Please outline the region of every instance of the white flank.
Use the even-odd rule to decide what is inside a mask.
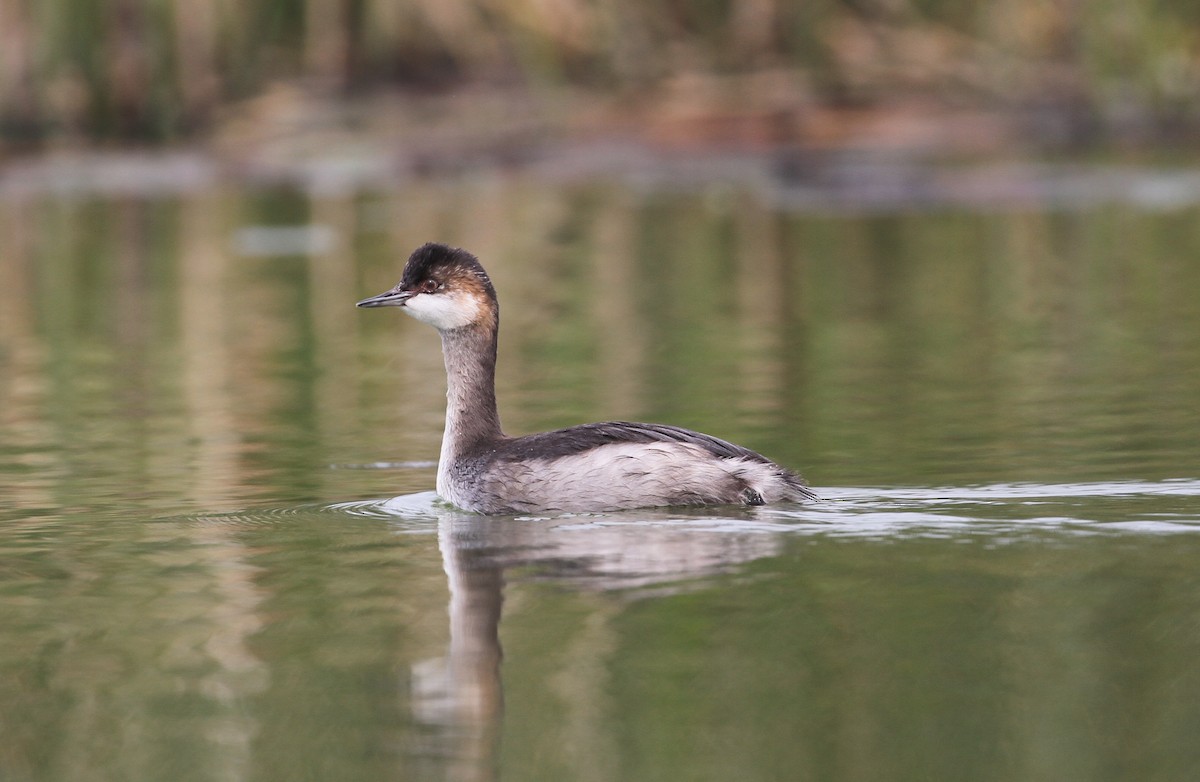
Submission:
[[[768,503],[784,497],[787,489],[774,466],[752,460],[715,457],[699,446],[683,443],[619,443],[595,448],[576,455],[518,462],[497,462],[490,466],[480,491],[466,486],[455,486],[448,472],[439,471],[438,491],[446,499],[467,509],[481,509],[495,501],[522,511],[597,511],[666,505],[678,502],[682,495],[707,498],[707,502],[737,502],[736,498],[718,499],[723,486],[727,492],[733,478],[756,489]]]

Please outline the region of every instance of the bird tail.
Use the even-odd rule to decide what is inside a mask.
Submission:
[[[807,484],[801,476],[788,470],[781,470],[781,478],[785,486],[784,499],[795,502],[811,502],[821,499]]]

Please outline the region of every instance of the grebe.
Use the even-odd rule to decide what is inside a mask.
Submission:
[[[440,333],[448,382],[446,418],[435,487],[442,499],[465,510],[486,514],[604,511],[654,506],[728,504],[759,505],[772,502],[816,499],[798,475],[753,451],[705,434],[673,426],[617,421],[582,425],[515,438],[502,434],[494,388],[499,318],[497,297],[490,278],[477,259],[467,251],[429,242],[411,253],[399,283],[390,290],[358,302],[359,307],[397,306],[413,317],[436,328]]]

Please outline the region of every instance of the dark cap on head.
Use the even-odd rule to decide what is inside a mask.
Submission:
[[[405,306],[418,295],[444,296],[457,301],[463,296],[483,301],[492,315],[493,325],[498,320],[498,305],[495,290],[488,275],[475,257],[465,250],[436,243],[428,243],[413,251],[405,265],[400,282],[388,291],[357,302],[358,307]]]
[[[476,257],[464,249],[450,247],[444,244],[429,242],[416,249],[410,256],[404,268],[400,285],[405,288],[415,288],[424,280],[432,278],[442,282],[457,278],[474,277],[483,287],[491,297],[495,299],[495,292],[489,277]]]

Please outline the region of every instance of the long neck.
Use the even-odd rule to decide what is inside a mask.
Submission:
[[[448,382],[446,423],[441,456],[443,462],[461,455],[475,447],[502,437],[495,395],[495,369],[497,350],[497,329],[478,326],[471,326],[441,333]]]

